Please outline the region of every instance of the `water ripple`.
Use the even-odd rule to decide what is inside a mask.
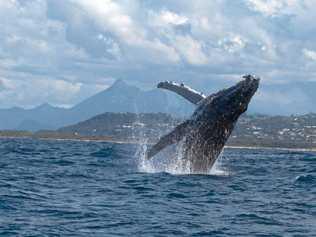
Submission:
[[[270,150],[226,149],[216,170],[209,175],[170,174],[168,169],[152,170],[150,174],[143,169],[139,169],[139,158],[134,156],[138,149],[136,145],[114,144],[104,142],[56,141],[43,141],[28,139],[2,139],[0,145],[0,236],[316,236],[316,205],[315,201],[316,189],[316,171],[315,166],[316,154],[311,152],[276,151]]]

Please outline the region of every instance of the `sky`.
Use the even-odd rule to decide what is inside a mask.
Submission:
[[[98,92],[107,88],[118,78],[146,89],[154,88],[157,82],[164,80],[171,80],[185,83],[208,94],[224,86],[234,85],[244,74],[255,74],[261,77],[261,86],[251,105],[251,112],[272,114],[297,114],[316,112],[316,23],[316,0],[182,0],[139,0],[0,0],[0,109],[15,106],[30,108],[46,102],[56,106],[69,107]]]

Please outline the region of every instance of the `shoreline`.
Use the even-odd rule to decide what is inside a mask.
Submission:
[[[258,146],[234,146],[228,145],[223,148],[236,149],[254,149],[271,150],[289,151],[306,152],[316,152],[316,148],[292,148],[280,147]]]
[[[26,136],[0,136],[0,139],[33,139],[42,140],[63,141],[71,141],[92,142],[107,142],[117,144],[131,144],[136,145],[142,143],[139,141],[118,140],[111,138],[102,138],[84,137],[70,138],[64,137],[66,138],[58,137],[46,137]],[[246,146],[248,145],[242,146],[227,145],[223,148],[234,149],[254,149],[252,150],[258,149],[273,150],[286,151],[307,152],[316,152],[316,148],[295,148],[281,147],[259,146]],[[145,142],[145,144],[153,144],[155,143],[149,142]]]

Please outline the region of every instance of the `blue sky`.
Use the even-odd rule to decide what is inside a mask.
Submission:
[[[0,0],[0,109],[12,106],[31,107],[47,102],[59,106],[70,106],[106,88],[117,79],[122,79],[128,82],[148,89],[154,87],[157,82],[163,80],[183,81],[207,94],[219,88],[233,84],[244,74],[250,73],[258,75],[262,78],[262,85],[251,106],[252,111],[261,113],[282,114],[291,114],[316,112],[316,44],[316,0],[198,0],[190,1],[174,0],[162,1],[146,0],[142,1],[132,0],[113,1],[109,0]]]

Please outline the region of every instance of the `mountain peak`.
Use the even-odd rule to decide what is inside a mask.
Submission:
[[[55,108],[55,107],[46,102],[46,103],[41,104],[38,106],[32,109],[35,110],[40,110],[41,111],[46,110],[50,110]]]
[[[40,106],[34,107],[39,109],[40,108],[52,108],[53,106],[46,102],[45,103],[38,105]]]
[[[124,88],[128,86],[128,85],[124,80],[120,79],[117,80],[112,84],[110,88]]]
[[[109,93],[119,95],[125,95],[138,94],[141,90],[137,87],[133,85],[131,85],[125,82],[124,80],[118,79],[112,85],[112,86],[102,92],[101,93],[101,94],[105,93]]]

